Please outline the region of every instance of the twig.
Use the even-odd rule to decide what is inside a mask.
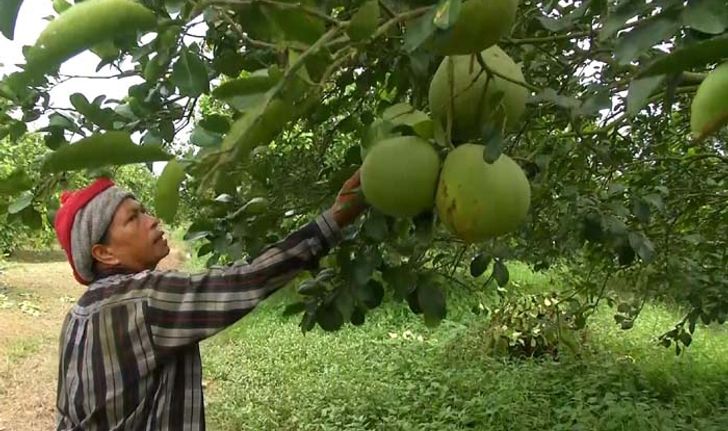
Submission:
[[[316,9],[304,5],[299,2],[289,3],[273,0],[209,0],[207,4],[250,5],[261,4],[275,7],[281,9],[296,9],[317,18],[321,19],[337,26],[342,26],[343,22],[336,19]]]
[[[233,28],[241,39],[246,42],[253,46],[260,48],[270,48],[275,49],[279,47],[277,45],[253,39],[248,36],[243,30],[238,23],[235,22],[226,10],[219,9],[219,11],[224,20],[228,22]]]
[[[547,43],[556,41],[565,40],[587,36],[591,36],[594,32],[592,29],[587,31],[578,32],[567,34],[563,34],[544,37],[522,38],[508,38],[503,41],[507,44],[515,45],[530,44]]]
[[[127,77],[135,76],[137,74],[132,71],[126,71],[119,74],[113,75],[97,76],[99,75],[79,75],[59,74],[59,77],[63,78],[64,80],[77,79],[119,79]]]
[[[481,53],[477,53],[475,56],[478,62],[483,69],[489,74],[493,75],[502,79],[509,82],[519,85],[523,87],[531,90],[535,92],[541,92],[542,89],[526,82],[517,80],[499,73],[488,67],[483,58]]]

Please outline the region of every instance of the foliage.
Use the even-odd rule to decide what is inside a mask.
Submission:
[[[569,302],[552,293],[548,295],[535,295],[519,296],[510,299],[493,312],[486,334],[485,348],[495,355],[517,357],[539,357],[547,355],[558,358],[560,350],[567,349],[578,355],[577,329],[583,329],[584,319],[579,323],[574,315],[568,311]]]
[[[530,98],[521,128],[503,135],[491,124],[475,142],[487,145],[486,160],[507,154],[527,172],[533,192],[529,218],[519,231],[467,248],[447,233],[431,211],[409,219],[392,219],[372,211],[346,233],[346,241],[327,259],[289,310],[302,312],[301,329],[310,330],[316,322],[334,330],[346,321],[361,322],[386,294],[404,300],[432,326],[448,314],[443,286],[451,282],[456,268],[481,253],[497,260],[491,275],[508,283],[506,261],[522,260],[539,270],[562,264],[574,270],[567,294],[579,300],[581,316],[589,316],[601,300],[617,301],[607,282],[618,278],[642,299],[671,297],[691,306],[681,327],[691,333],[697,320],[722,322],[728,309],[726,184],[728,167],[725,130],[704,140],[689,140],[689,104],[699,82],[725,55],[728,20],[722,0],[666,1],[657,2],[600,0],[535,2],[521,1],[512,33],[497,42],[522,68]],[[159,160],[158,146],[175,155],[185,173],[179,190],[195,210],[187,237],[208,241],[197,252],[212,264],[250,257],[329,205],[340,184],[361,162],[360,141],[394,134],[417,135],[431,141],[443,156],[459,143],[427,116],[428,83],[442,57],[430,51],[431,42],[446,36],[459,11],[460,1],[379,1],[379,11],[368,2],[247,0],[212,0],[200,2],[142,1],[158,16],[152,39],[94,34],[95,42],[113,43],[116,53],[99,64],[113,66],[119,75],[143,78],[121,101],[72,95],[73,113],[52,108],[48,91],[66,77],[51,73],[36,81],[23,72],[8,75],[0,86],[0,95],[8,105],[0,115],[0,133],[16,140],[26,133],[28,123],[45,115],[49,125],[40,130],[47,152],[63,152],[96,134],[111,133],[140,138],[140,159],[110,159],[102,147],[90,149],[86,159],[56,165],[59,171],[92,167],[96,161],[111,163]],[[21,175],[13,188],[6,212],[27,211],[26,222],[35,223],[37,210],[48,204],[68,173],[58,171],[27,183]],[[426,117],[389,115],[393,106],[412,106]],[[663,344],[689,344],[689,338],[679,331],[667,333]],[[477,67],[487,67],[480,54],[472,59]],[[1,22],[4,35],[12,34],[12,25]],[[186,143],[180,130],[194,126]]]
[[[294,293],[291,289],[275,295],[247,318],[214,339],[205,342],[202,349],[208,405],[207,413],[211,426],[221,430],[285,428],[293,430],[392,429],[445,430],[480,429],[514,430],[531,429],[572,429],[721,430],[728,422],[726,406],[728,369],[725,361],[727,333],[724,328],[702,328],[689,352],[680,358],[650,343],[656,329],[670,324],[680,314],[661,305],[647,304],[633,331],[626,333],[613,325],[609,307],[602,303],[585,338],[579,341],[580,360],[567,350],[557,361],[532,359],[521,361],[494,359],[485,354],[487,320],[469,311],[472,302],[496,309],[499,299],[452,288],[451,302],[452,316],[436,328],[428,328],[415,316],[390,303],[371,313],[366,327],[331,333],[316,328],[302,336],[297,330],[297,320],[279,315]],[[540,296],[557,287],[527,272],[513,270],[513,282]]]
[[[9,206],[25,195],[12,188],[15,186],[28,187],[34,183],[42,183],[43,174],[40,173],[44,153],[41,134],[28,134],[16,141],[6,138],[0,141],[0,204],[0,208],[5,208],[4,213],[0,215],[0,255],[9,254],[18,249],[41,249],[55,246],[56,239],[52,223],[54,212],[57,207],[61,189],[73,189],[85,186],[93,176],[103,173],[100,171],[76,172],[64,177],[59,189],[49,196],[47,206],[37,203],[28,206],[13,214],[7,214]],[[103,172],[113,178],[118,185],[129,190],[143,202],[152,202],[154,177],[146,167],[137,165],[126,165],[112,168]]]

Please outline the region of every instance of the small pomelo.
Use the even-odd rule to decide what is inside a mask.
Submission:
[[[474,55],[446,57],[438,68],[432,80],[429,91],[429,103],[433,118],[439,119],[446,128],[448,111],[452,99],[452,137],[457,141],[464,142],[481,136],[483,124],[487,122],[495,126],[505,121],[506,129],[513,129],[517,124],[524,111],[529,91],[522,86],[495,76],[489,77],[487,72],[483,71]],[[493,46],[482,53],[485,64],[494,72],[520,82],[525,82],[521,69],[499,46]]]
[[[475,243],[513,231],[524,221],[530,206],[531,191],[529,182],[520,166],[503,153],[492,165],[483,160],[484,146],[464,143],[451,151],[446,158],[440,175],[436,201],[439,217],[452,233],[468,243]]]
[[[515,19],[518,6],[518,0],[468,0],[463,2],[459,15],[454,24],[447,31],[437,32],[430,42],[431,49],[441,55],[452,55],[473,54],[481,51],[495,44],[499,39],[510,34]]]
[[[728,122],[728,63],[724,63],[709,73],[708,75],[699,86],[691,105],[691,130],[694,137],[700,139],[716,132],[724,125]]]
[[[385,214],[395,217],[412,217],[433,206],[440,165],[439,157],[435,149],[425,140],[412,136],[402,136],[387,139],[377,143],[370,148],[361,168],[361,186],[366,200],[375,208]]]

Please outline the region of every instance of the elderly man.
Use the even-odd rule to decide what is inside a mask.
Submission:
[[[56,233],[77,280],[89,287],[68,314],[62,326],[57,397],[57,430],[204,430],[205,424],[199,342],[239,320],[264,299],[305,269],[313,267],[340,240],[340,229],[352,222],[366,208],[357,189],[360,177],[357,171],[343,186],[331,208],[280,242],[267,248],[249,264],[237,264],[196,274],[156,271],[156,264],[170,252],[158,221],[130,194],[103,177],[82,190],[63,194],[55,222]]]

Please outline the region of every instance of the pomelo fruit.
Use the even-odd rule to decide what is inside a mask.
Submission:
[[[493,45],[503,37],[509,35],[514,24],[519,0],[468,0],[463,2],[459,15],[452,27],[444,31],[438,31],[430,41],[429,47],[440,55],[452,55],[473,54],[481,51]]]
[[[481,136],[483,123],[488,122],[494,125],[505,123],[507,129],[512,129],[516,126],[524,111],[529,91],[522,86],[495,76],[488,79],[488,73],[483,70],[474,55],[447,57],[442,61],[433,78],[429,90],[429,103],[432,115],[446,127],[448,109],[452,99],[452,137],[457,141],[463,142]],[[525,82],[521,69],[499,46],[492,46],[481,53],[486,65],[495,72],[521,82]],[[502,98],[498,97],[502,92]]]
[[[523,171],[517,163],[503,153],[493,164],[486,163],[483,159],[484,146],[472,144],[463,144],[451,151],[446,158],[440,175],[436,199],[436,204],[439,216],[447,228],[466,243],[475,243],[513,231],[524,221],[530,206],[530,185]]]
[[[700,139],[716,132],[724,125],[728,122],[728,61],[710,72],[699,86],[691,105],[691,130],[694,137]]]
[[[426,141],[418,137],[410,136],[401,136],[384,140],[371,147],[361,167],[361,186],[366,200],[375,208],[385,214],[395,217],[412,217],[433,206],[440,165],[440,159],[435,149]]]

